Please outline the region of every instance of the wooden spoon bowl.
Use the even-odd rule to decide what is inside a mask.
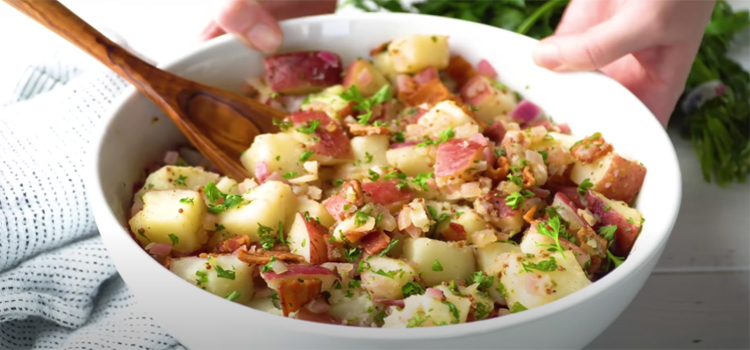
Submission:
[[[62,37],[102,63],[132,84],[169,116],[195,147],[226,175],[239,182],[251,176],[238,161],[242,152],[250,146],[255,136],[263,133],[278,132],[272,120],[285,118],[287,113],[264,104],[251,98],[185,79],[157,68],[138,58],[107,38],[57,1],[2,0]]]

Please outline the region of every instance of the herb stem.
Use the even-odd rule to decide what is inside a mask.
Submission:
[[[547,12],[548,12],[555,8],[562,6],[566,6],[569,2],[569,0],[553,0],[548,2],[541,6],[536,10],[520,24],[516,31],[517,33],[525,35],[533,26],[540,17]]]

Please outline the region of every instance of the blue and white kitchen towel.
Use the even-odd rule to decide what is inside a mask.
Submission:
[[[0,97],[0,349],[184,349],[176,340],[167,334],[147,315],[134,308],[135,300],[114,267],[100,238],[86,197],[85,168],[95,127],[116,97],[127,87],[127,83],[66,43],[61,43],[24,69],[0,72],[0,91],[12,91]]]

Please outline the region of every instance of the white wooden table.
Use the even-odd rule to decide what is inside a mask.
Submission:
[[[597,348],[750,348],[750,199],[750,185],[738,183],[726,189],[703,182],[698,161],[689,142],[680,139],[674,131],[670,131],[679,157],[683,179],[683,195],[681,211],[670,241],[656,269],[644,288],[631,305],[614,324],[588,347]],[[196,37],[212,14],[215,0],[62,0],[65,4],[99,29],[114,33],[125,39],[130,47],[157,62],[162,62],[179,54],[197,43]],[[57,40],[26,18],[17,14],[5,4],[0,4],[0,44],[4,53],[19,50],[31,40]],[[747,68],[750,64],[750,30],[742,38],[733,56]],[[1,62],[5,67],[21,64],[29,55],[2,55]],[[729,1],[737,8],[749,8],[750,4],[747,0]],[[3,70],[0,80],[13,79],[11,70]]]

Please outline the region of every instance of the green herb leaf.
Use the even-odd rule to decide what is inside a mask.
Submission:
[[[303,125],[296,128],[296,131],[306,134],[314,134],[317,128],[321,124],[319,120],[314,120],[312,121],[308,121],[304,124]]]
[[[586,194],[589,189],[593,187],[593,183],[590,182],[589,178],[585,178],[579,185],[577,190],[580,195],[583,196]]]
[[[302,162],[304,162],[310,159],[310,157],[316,152],[309,150],[305,150],[300,156],[299,160]]]
[[[173,246],[178,244],[179,242],[179,237],[172,233],[171,233],[167,236],[169,237],[171,241]]]
[[[431,267],[432,271],[434,271],[438,272],[443,271],[443,268],[440,262],[436,259],[433,263]]]
[[[194,198],[189,197],[185,197],[180,199],[180,203],[187,204],[194,204]]]
[[[511,313],[515,313],[523,311],[528,310],[525,306],[518,302],[516,302],[511,306],[510,311]]]
[[[614,225],[610,225],[606,226],[601,226],[598,231],[600,235],[602,235],[606,240],[610,241],[614,239],[614,235],[618,228],[618,226]]]
[[[402,286],[403,297],[406,298],[409,296],[414,295],[420,295],[424,293],[424,290],[417,282],[411,281]]]
[[[233,291],[233,292],[226,296],[226,299],[230,301],[233,301],[241,297],[241,294],[236,291]]]
[[[228,270],[224,270],[221,266],[217,265],[215,267],[217,273],[217,277],[232,280],[236,279],[235,278],[235,271]]]

